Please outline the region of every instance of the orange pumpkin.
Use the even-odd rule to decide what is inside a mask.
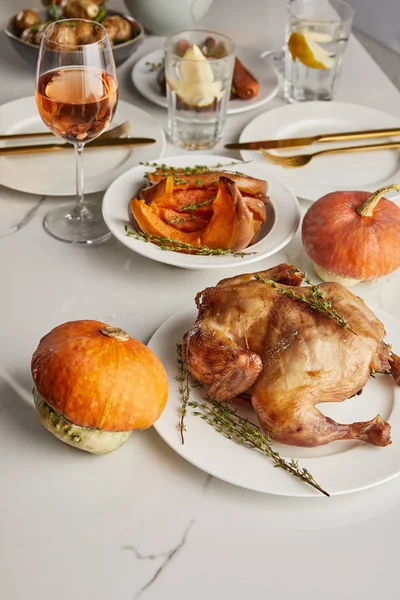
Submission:
[[[382,196],[390,190],[400,191],[400,185],[393,184],[380,189],[372,194],[361,191],[344,191],[329,193],[318,200],[308,209],[304,217],[302,228],[302,241],[306,252],[313,261],[317,273],[324,281],[336,281],[348,286],[363,281],[375,280],[392,272],[400,266],[400,207]]]
[[[55,328],[42,338],[32,358],[32,375],[35,383],[34,394],[35,404],[42,424],[62,441],[93,453],[107,453],[119,447],[127,438],[133,429],[147,429],[158,419],[166,404],[168,393],[168,381],[163,365],[152,351],[139,341],[135,340],[122,330],[94,320],[79,320],[65,323]]]

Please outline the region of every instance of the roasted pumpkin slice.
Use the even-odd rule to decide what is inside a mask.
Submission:
[[[251,240],[249,245],[253,244],[255,242],[261,227],[262,223],[260,220],[254,219],[253,221],[254,233],[253,237]]]
[[[165,202],[169,202],[173,192],[174,187],[173,176],[169,176],[165,177],[155,184],[152,185],[141,190],[141,197],[148,203],[155,201],[159,203]]]
[[[228,178],[224,178],[225,182],[225,186],[232,199],[235,208],[236,214],[237,225],[235,238],[232,240],[230,248],[234,251],[241,250],[247,247],[254,238],[254,221],[253,214],[246,204],[235,182]]]
[[[144,200],[132,199],[130,205],[130,209],[134,218],[142,231],[146,233],[163,237],[167,237],[188,244],[197,246],[201,244],[201,239],[200,234],[196,232],[190,233],[186,233],[178,230],[164,222],[154,211],[151,205],[147,205]]]
[[[179,211],[190,211],[206,218],[211,218],[212,214],[212,204],[217,194],[217,190],[209,189],[192,189],[180,190],[174,190],[173,197],[174,202],[179,206]]]
[[[172,196],[163,196],[155,197],[154,201],[158,206],[171,209],[177,211],[182,211],[189,212],[195,215],[206,219],[210,219],[212,215],[212,203],[216,195],[216,190],[194,190],[174,190]]]
[[[265,203],[260,199],[256,197],[243,195],[243,199],[247,206],[253,214],[254,219],[262,222],[263,224],[266,220],[266,212]]]
[[[166,177],[166,175],[173,175],[174,181],[174,190],[183,189],[210,189],[217,189],[220,177],[225,176],[229,178],[235,182],[241,192],[250,195],[259,196],[263,196],[267,193],[268,185],[266,181],[237,173],[233,173],[220,171],[212,171],[200,172],[196,174],[188,174],[183,170],[176,169],[175,171],[160,170],[149,174],[148,176],[151,182],[155,183]]]
[[[205,229],[209,222],[209,220],[207,220],[190,213],[186,213],[178,212],[168,208],[160,207],[155,203],[151,203],[151,207],[157,216],[161,218],[164,222],[180,231],[187,232],[192,232],[201,231]]]
[[[231,181],[225,177],[220,177],[217,195],[213,203],[213,215],[207,227],[202,235],[202,243],[211,248],[220,248],[225,249],[230,248],[236,239],[238,224],[235,205],[229,185]]]

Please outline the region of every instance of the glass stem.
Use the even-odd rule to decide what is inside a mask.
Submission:
[[[82,217],[86,211],[84,205],[84,188],[83,165],[83,152],[84,144],[80,142],[75,144],[76,168],[76,197],[77,201],[76,210],[80,217]]]

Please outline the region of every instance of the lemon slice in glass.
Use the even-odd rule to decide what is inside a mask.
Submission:
[[[291,33],[288,43],[288,47],[294,61],[298,60],[307,67],[315,69],[331,69],[334,65],[334,60],[327,51],[320,46],[317,42],[316,39],[320,41],[331,41],[322,33],[320,37],[317,33],[304,31],[299,31]]]

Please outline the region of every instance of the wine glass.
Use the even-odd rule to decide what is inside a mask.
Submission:
[[[37,67],[35,96],[38,109],[42,119],[55,135],[73,144],[75,148],[76,164],[76,202],[66,203],[46,214],[44,221],[44,226],[47,232],[55,238],[65,242],[77,244],[89,244],[103,241],[109,237],[110,233],[102,217],[101,206],[94,203],[84,202],[82,153],[85,144],[96,138],[108,127],[116,108],[118,96],[118,87],[115,64],[109,39],[105,28],[99,23],[82,19],[66,19],[49,24],[45,29],[41,41]]]

